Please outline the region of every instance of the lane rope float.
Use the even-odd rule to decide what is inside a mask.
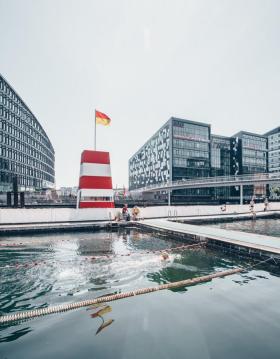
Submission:
[[[0,324],[15,322],[15,321],[29,319],[42,316],[76,309],[96,304],[113,301],[135,296],[154,292],[162,290],[190,286],[210,281],[215,278],[219,278],[224,277],[238,273],[244,271],[244,268],[229,269],[231,270],[217,272],[209,275],[199,277],[156,286],[143,288],[132,291],[105,296],[93,299],[86,300],[72,303],[68,303],[60,305],[52,306],[45,308],[38,309],[6,315],[0,316]]]

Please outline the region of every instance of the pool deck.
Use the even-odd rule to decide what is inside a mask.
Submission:
[[[280,260],[280,237],[275,237],[262,235],[251,233],[236,231],[226,230],[218,228],[176,222],[165,219],[153,219],[151,220],[145,220],[141,221],[140,226],[169,233],[176,234],[186,235],[186,239],[189,235],[193,240],[205,240],[217,246],[225,246],[241,252],[239,253],[246,252],[250,255],[252,254],[260,256],[264,255],[279,258]]]
[[[72,222],[40,223],[18,224],[10,224],[0,225],[0,236],[16,235],[29,234],[35,234],[57,232],[62,232],[85,231],[95,231],[105,229],[117,228],[121,227],[126,226],[128,222],[93,221],[88,221],[84,222]]]

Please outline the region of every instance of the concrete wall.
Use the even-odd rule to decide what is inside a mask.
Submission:
[[[112,219],[114,216],[114,209],[96,209],[92,208],[88,209],[62,208],[40,208],[36,209],[32,208],[14,209],[13,208],[5,209],[1,208],[0,211],[0,224],[17,223],[41,223],[64,222],[80,221],[105,220],[109,220],[110,216],[109,212],[111,212]]]
[[[147,218],[158,217],[168,217],[168,215],[175,216],[194,216],[217,215],[221,215],[221,206],[169,206],[163,206],[161,207],[153,207],[141,208],[141,217]],[[245,205],[228,205],[226,211],[222,214],[246,213],[250,212],[248,203]],[[280,202],[275,202],[269,204],[268,210],[280,210]],[[263,211],[265,206],[261,203],[255,205],[255,211]]]
[[[117,211],[121,209],[96,209],[92,208],[86,209],[61,208],[15,209],[1,209],[0,211],[0,224],[39,223],[65,222],[80,221],[95,221],[108,220],[114,217]],[[140,216],[144,218],[167,217],[171,214],[171,216],[190,216],[213,215],[221,214],[220,206],[169,206],[160,206],[158,207],[154,207],[140,208]],[[223,214],[244,213],[249,213],[249,205],[229,205],[225,213]],[[280,210],[280,202],[269,203],[269,210]],[[255,211],[263,211],[265,205],[261,204],[255,204]]]

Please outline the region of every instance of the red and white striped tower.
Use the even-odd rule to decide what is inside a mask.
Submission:
[[[79,187],[79,197],[78,208],[114,208],[113,192],[109,152],[94,151],[88,150],[83,150],[81,157]]]

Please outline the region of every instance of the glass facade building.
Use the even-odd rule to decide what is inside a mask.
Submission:
[[[278,127],[266,133],[265,136],[267,136],[268,140],[268,169],[270,173],[280,173],[280,127]]]
[[[139,151],[130,158],[129,163],[129,188],[132,190],[144,187],[148,185],[162,183],[170,181],[199,177],[210,177],[210,125],[177,118],[170,118],[160,130],[156,132],[154,136],[141,147]],[[172,195],[173,201],[187,201],[193,198],[204,200],[210,198],[211,194],[210,189],[205,189],[182,190],[173,191]]]
[[[210,125],[191,121],[174,118],[171,118],[170,123],[172,130],[172,181],[195,178],[198,177],[210,177]],[[210,199],[211,191],[208,189],[202,188],[204,189],[192,189],[176,190],[172,192],[172,200],[175,202],[187,202],[194,199],[202,201]]]
[[[241,150],[240,157],[241,162],[240,165],[240,174],[265,173],[267,172],[267,160],[268,144],[267,137],[260,135],[242,131],[233,136],[234,138],[239,140],[240,144],[240,152]]]
[[[129,187],[131,190],[141,188],[149,185],[162,183],[170,181],[171,177],[171,157],[170,150],[171,146],[170,135],[171,131],[170,122],[168,121],[161,129],[157,131],[155,135],[141,147],[139,151],[129,160]]]
[[[227,176],[231,174],[231,139],[228,137],[215,135],[211,135],[211,177],[220,176]],[[220,188],[216,188],[212,189],[212,193],[213,199],[218,200],[222,200],[229,199],[230,195],[230,187],[222,187]]]
[[[0,192],[12,191],[13,183],[16,180],[20,191],[50,188],[54,186],[55,178],[54,163],[55,165],[55,153],[52,145],[46,133],[36,118],[20,97],[4,78],[0,74]]]
[[[172,117],[165,123],[163,127],[132,156],[129,161],[129,186],[130,190],[142,188],[148,185],[200,177],[208,177],[263,173],[268,173],[268,163],[271,169],[280,170],[280,128],[271,132],[271,139],[269,143],[267,136],[242,131],[233,136],[229,137],[211,134],[211,125]],[[173,190],[172,195],[172,202],[190,203],[194,200],[198,202],[207,202],[211,200],[223,202],[230,200],[239,200],[239,187],[223,187],[219,188],[187,189]],[[254,196],[261,198],[267,194],[266,186],[259,186],[244,186],[244,199],[249,200]],[[268,155],[268,143],[273,144],[273,154]]]
[[[268,170],[272,175],[280,175],[280,127],[278,127],[266,133],[265,136],[267,136],[268,140]],[[270,185],[270,196],[275,199],[279,199],[280,197],[280,183],[278,183],[274,185]]]
[[[260,173],[268,173],[268,140],[266,136],[261,135],[243,131],[241,131],[232,137],[232,160],[233,164],[232,169],[232,174],[236,175]],[[244,198],[248,200],[254,195],[260,197],[265,197],[267,194],[267,189],[265,185],[257,185],[253,186],[244,186]],[[233,187],[232,196],[239,195],[239,189]]]

